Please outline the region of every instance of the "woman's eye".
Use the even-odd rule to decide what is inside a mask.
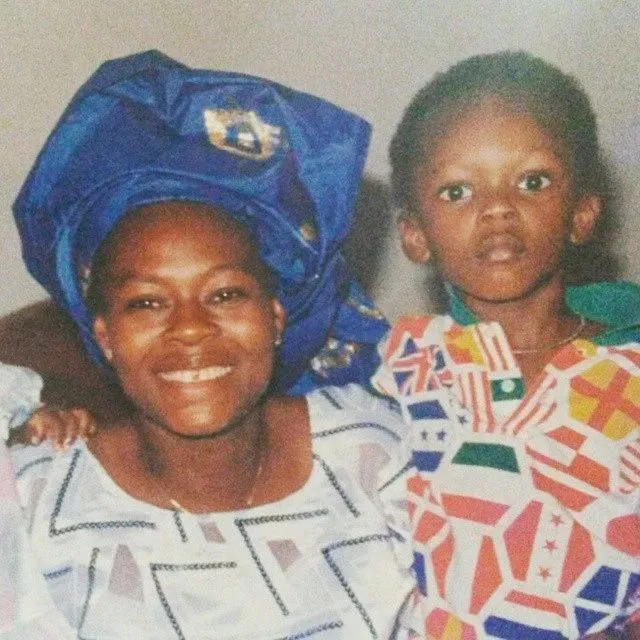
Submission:
[[[247,297],[247,293],[244,289],[237,287],[239,288],[231,288],[218,290],[214,292],[209,296],[209,300],[215,304],[233,302]]]
[[[466,200],[470,198],[472,194],[472,190],[470,186],[465,184],[455,184],[443,187],[438,190],[438,197],[442,200],[449,202],[457,202],[461,200]]]
[[[536,192],[540,191],[550,186],[551,182],[549,178],[546,174],[539,172],[534,172],[526,175],[518,184],[518,188],[523,191]]]
[[[136,298],[126,302],[125,307],[128,310],[136,311],[139,310],[155,310],[160,309],[164,307],[164,301],[160,299],[154,298]]]

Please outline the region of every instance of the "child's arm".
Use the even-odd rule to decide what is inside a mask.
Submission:
[[[41,377],[29,369],[0,364],[0,438],[10,444],[18,442],[36,444],[47,438],[53,441],[57,448],[62,449],[79,437],[86,437],[96,431],[94,419],[85,411],[81,409],[63,410],[41,407],[39,401],[42,384]]]
[[[8,445],[17,444],[27,444],[36,445],[48,438],[57,450],[63,450],[78,438],[86,439],[97,431],[97,426],[92,416],[86,410],[77,408],[68,410],[64,410],[47,407],[40,407],[31,415],[26,423],[11,430],[9,434]]]

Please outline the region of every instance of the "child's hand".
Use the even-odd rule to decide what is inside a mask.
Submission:
[[[36,445],[47,439],[51,441],[56,449],[60,451],[64,450],[78,438],[86,439],[97,432],[97,426],[92,415],[83,409],[77,409],[64,410],[47,407],[41,407],[33,413],[29,419],[18,431],[17,440],[21,442]]]

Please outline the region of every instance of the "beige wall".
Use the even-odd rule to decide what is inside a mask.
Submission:
[[[18,243],[10,211],[11,202],[39,148],[72,93],[103,59],[155,47],[191,65],[241,71],[266,76],[324,97],[365,116],[375,125],[368,173],[386,180],[386,147],[402,109],[416,89],[435,72],[470,54],[520,47],[547,58],[582,79],[600,117],[602,143],[610,157],[620,182],[624,228],[619,245],[628,258],[627,277],[640,282],[639,246],[640,160],[639,0],[312,0],[92,0],[7,0],[0,4],[0,52],[2,63],[0,94],[0,137],[4,170],[0,184],[0,315],[44,295],[23,270]],[[397,254],[394,237],[385,265],[386,276],[376,285],[377,300],[388,314],[420,310],[423,273],[409,267]]]

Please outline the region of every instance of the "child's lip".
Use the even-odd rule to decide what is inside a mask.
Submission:
[[[525,251],[524,243],[518,238],[510,234],[494,234],[483,239],[480,244],[474,255],[480,261],[497,264],[514,260],[522,256]]]

